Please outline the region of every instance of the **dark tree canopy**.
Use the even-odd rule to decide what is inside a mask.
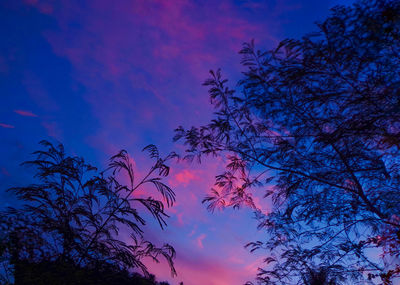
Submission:
[[[236,88],[231,89],[219,70],[211,73],[211,77],[203,84],[208,87],[212,105],[216,108],[214,119],[207,125],[185,129],[179,126],[174,140],[183,140],[187,147],[187,159],[208,155],[227,157],[227,164],[224,172],[216,176],[215,186],[204,200],[211,211],[217,208],[248,206],[253,208],[260,222],[259,227],[268,233],[265,240],[252,242],[247,245],[251,250],[267,249],[266,268],[259,271],[258,281],[263,284],[304,284],[302,278],[311,268],[321,266],[341,280],[350,284],[372,279],[389,284],[394,278],[399,277],[400,231],[400,1],[365,0],[348,7],[340,6],[333,8],[331,14],[324,22],[317,24],[318,30],[299,39],[283,40],[277,48],[269,51],[257,50],[253,42],[244,45],[240,53],[243,57],[242,64],[246,69]],[[268,215],[260,212],[253,201],[254,194],[261,192],[273,205]]]
[[[157,282],[154,275],[150,275],[145,277],[137,273],[134,273],[118,269],[106,264],[100,268],[80,267],[69,262],[67,263],[59,261],[30,262],[26,260],[21,260],[14,265],[14,284],[19,285],[65,285],[69,284],[74,285],[170,285],[166,282]]]
[[[336,280],[335,281],[335,276],[330,276],[333,275],[329,268],[320,267],[322,268],[314,269],[316,268],[311,268],[302,276],[302,280],[304,283],[304,285],[336,285],[338,284]]]
[[[20,208],[8,208],[1,213],[0,226],[0,257],[8,267],[2,276],[4,280],[15,274],[20,284],[29,272],[38,274],[48,267],[67,272],[70,278],[75,278],[72,272],[86,276],[95,276],[94,272],[104,277],[112,273],[122,278],[128,276],[124,272],[133,269],[149,277],[149,273],[142,259],[147,257],[159,263],[161,256],[168,262],[172,274],[176,275],[174,265],[175,249],[168,244],[158,247],[143,238],[142,226],[146,224],[142,211],[148,211],[161,227],[165,226],[167,216],[164,205],[171,206],[175,200],[175,194],[161,179],[169,174],[169,168],[165,163],[175,155],[170,155],[165,158],[161,158],[156,147],[152,145],[145,148],[155,162],[145,177],[136,177],[132,163],[126,151],[122,151],[110,159],[109,166],[105,171],[99,172],[96,168],[85,162],[83,158],[66,154],[62,145],[55,146],[49,142],[43,141],[44,150],[35,151],[35,160],[24,162],[36,170],[35,176],[37,183],[22,187],[9,188],[23,204]],[[152,184],[162,198],[138,198],[134,192],[145,184]],[[39,279],[44,276],[36,275]],[[69,284],[75,284],[72,280]]]

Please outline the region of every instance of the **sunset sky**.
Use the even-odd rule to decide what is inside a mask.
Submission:
[[[314,30],[314,22],[325,18],[333,5],[351,3],[345,0],[286,0],[242,1],[224,0],[215,1],[185,0],[0,0],[0,97],[0,200],[3,206],[15,203],[14,198],[4,191],[10,186],[21,186],[31,181],[32,171],[18,165],[31,157],[30,153],[39,147],[38,142],[44,139],[63,142],[69,154],[82,156],[94,165],[105,167],[109,157],[121,149],[127,149],[134,160],[139,177],[150,167],[152,161],[140,150],[146,145],[155,143],[165,155],[171,151],[183,152],[183,146],[172,142],[173,130],[180,125],[187,127],[207,123],[212,113],[206,88],[201,85],[208,76],[208,70],[220,68],[233,86],[243,70],[238,52],[244,42],[254,39],[259,49],[271,49],[286,37],[298,37]],[[160,230],[155,222],[146,225],[146,237],[158,244],[165,242],[172,244],[177,252],[176,266],[179,276],[172,278],[166,263],[148,265],[159,281],[166,280],[172,285],[182,281],[187,285],[219,285],[240,284],[253,280],[265,254],[251,254],[243,246],[250,241],[266,238],[264,233],[256,229],[257,223],[250,209],[231,210],[209,213],[201,202],[213,183],[214,177],[224,161],[209,159],[200,165],[186,163],[172,164],[171,174],[166,180],[177,193],[177,203],[169,210],[168,229]],[[263,210],[269,211],[262,201],[258,201]]]

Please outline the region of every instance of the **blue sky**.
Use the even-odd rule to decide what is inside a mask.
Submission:
[[[241,71],[239,51],[243,42],[254,39],[260,49],[274,48],[279,41],[289,37],[298,37],[314,30],[314,22],[325,18],[332,6],[353,1],[286,0],[282,1],[205,1],[183,0],[166,1],[158,0],[141,1],[71,0],[17,0],[0,2],[0,27],[2,38],[0,45],[0,92],[2,100],[0,108],[0,198],[4,205],[15,204],[15,200],[5,191],[8,187],[26,184],[31,181],[32,170],[20,167],[19,163],[30,158],[30,153],[39,147],[37,143],[43,139],[62,142],[70,154],[82,156],[95,165],[105,166],[107,158],[121,149],[127,149],[135,161],[138,173],[144,173],[151,163],[140,150],[148,144],[157,144],[163,153],[183,150],[182,146],[172,143],[173,130],[180,125],[188,127],[207,122],[212,112],[206,88],[200,85],[208,76],[208,69],[221,68],[233,86]],[[210,214],[200,202],[214,182],[213,178],[223,161],[210,160],[201,165],[174,164],[168,182],[177,193],[177,204],[168,211],[171,216],[167,230],[161,231],[156,224],[150,224],[147,230],[148,236],[161,242],[166,240],[176,247],[178,278],[171,279],[166,264],[150,265],[159,279],[169,281],[173,284],[183,281],[187,284],[239,284],[253,279],[263,256],[251,254],[243,248],[244,244],[264,235],[258,231],[250,209],[232,210]]]

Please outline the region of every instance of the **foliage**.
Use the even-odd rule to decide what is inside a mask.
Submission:
[[[25,261],[21,261],[15,265],[15,284],[22,285],[29,285],[33,284],[38,285],[45,285],[49,284],[56,285],[69,284],[80,285],[78,284],[87,285],[170,285],[166,282],[162,282],[160,283],[155,281],[155,276],[151,275],[146,278],[137,273],[130,273],[127,271],[122,271],[105,264],[104,268],[96,269],[85,267],[78,267],[70,263],[62,263],[59,261],[48,262],[50,261],[43,261],[39,263],[32,263]]]
[[[176,275],[173,260],[175,256],[175,249],[168,244],[158,247],[143,238],[142,226],[146,224],[142,211],[147,210],[163,229],[166,224],[165,220],[168,216],[165,212],[164,203],[169,207],[175,202],[175,194],[161,179],[169,174],[169,168],[165,163],[175,155],[173,153],[162,159],[156,147],[152,145],[145,148],[156,162],[143,178],[136,177],[131,159],[125,150],[111,157],[108,168],[100,173],[96,168],[85,162],[83,158],[74,156],[67,156],[62,145],[55,146],[47,141],[40,142],[46,149],[34,152],[36,159],[23,163],[35,168],[37,184],[9,189],[24,204],[19,208],[8,208],[1,214],[0,233],[0,255],[15,272],[18,264],[25,263],[37,266],[41,264],[68,264],[85,272],[96,270],[100,272],[104,268],[123,271],[131,269],[140,270],[146,277],[150,276],[142,258],[149,258],[159,263],[161,256],[168,262],[172,274]],[[152,185],[161,195],[162,201],[152,197],[142,198],[135,195],[136,191],[147,185]]]
[[[219,70],[211,73],[211,77],[203,84],[209,87],[211,102],[216,109],[214,118],[208,125],[186,129],[179,127],[176,131],[175,140],[183,139],[187,147],[187,159],[209,155],[227,157],[226,171],[216,176],[215,186],[204,200],[211,211],[218,208],[249,206],[255,210],[261,228],[266,229],[269,235],[268,240],[253,242],[247,245],[251,250],[266,249],[270,255],[266,258],[267,268],[259,271],[258,282],[268,284],[277,283],[292,284],[308,271],[309,266],[318,264],[352,283],[381,276],[383,281],[389,272],[391,280],[400,272],[384,263],[391,258],[399,258],[400,208],[400,152],[400,55],[400,2],[384,0],[358,1],[351,7],[336,6],[329,17],[318,25],[318,32],[306,35],[300,39],[283,40],[276,49],[269,51],[257,51],[253,42],[245,44],[240,52],[243,57],[242,64],[247,68],[236,89],[231,89]],[[272,209],[266,215],[257,209],[253,197],[262,189],[272,205]],[[383,252],[383,258],[370,258],[386,246],[391,250]]]
[[[339,284],[329,275],[332,275],[329,269],[327,268],[321,267],[323,268],[316,269],[312,269],[310,268],[306,275],[302,278],[305,285],[334,285]]]

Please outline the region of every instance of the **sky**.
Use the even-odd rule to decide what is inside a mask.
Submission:
[[[151,165],[151,160],[140,150],[147,144],[156,144],[164,155],[172,151],[182,152],[185,147],[172,141],[174,129],[181,125],[185,127],[204,124],[211,118],[212,110],[206,88],[201,83],[208,78],[208,70],[220,68],[233,87],[243,70],[238,52],[243,43],[254,39],[259,49],[270,49],[286,38],[297,38],[315,29],[314,22],[325,19],[330,8],[338,4],[348,4],[351,0],[266,0],[262,1],[204,0],[2,0],[0,4],[0,203],[5,206],[15,204],[15,199],[4,190],[12,186],[22,186],[31,181],[32,170],[21,167],[20,163],[31,158],[30,153],[39,148],[38,142],[44,139],[62,142],[70,154],[82,156],[94,165],[105,167],[109,157],[122,149],[127,149],[134,161],[138,174],[142,176]],[[166,181],[176,192],[177,202],[167,212],[170,216],[166,230],[160,230],[154,222],[146,226],[146,237],[159,244],[167,242],[173,245],[177,251],[176,268],[179,276],[172,278],[166,263],[156,264],[148,262],[148,266],[160,281],[167,280],[172,285],[182,281],[187,285],[217,285],[240,284],[253,280],[266,253],[252,254],[243,247],[247,242],[265,238],[265,233],[259,231],[251,209],[227,210],[210,214],[201,202],[213,184],[214,177],[223,164],[223,159],[208,159],[201,164],[173,163],[170,174]],[[268,206],[259,201],[264,210],[268,212]]]

